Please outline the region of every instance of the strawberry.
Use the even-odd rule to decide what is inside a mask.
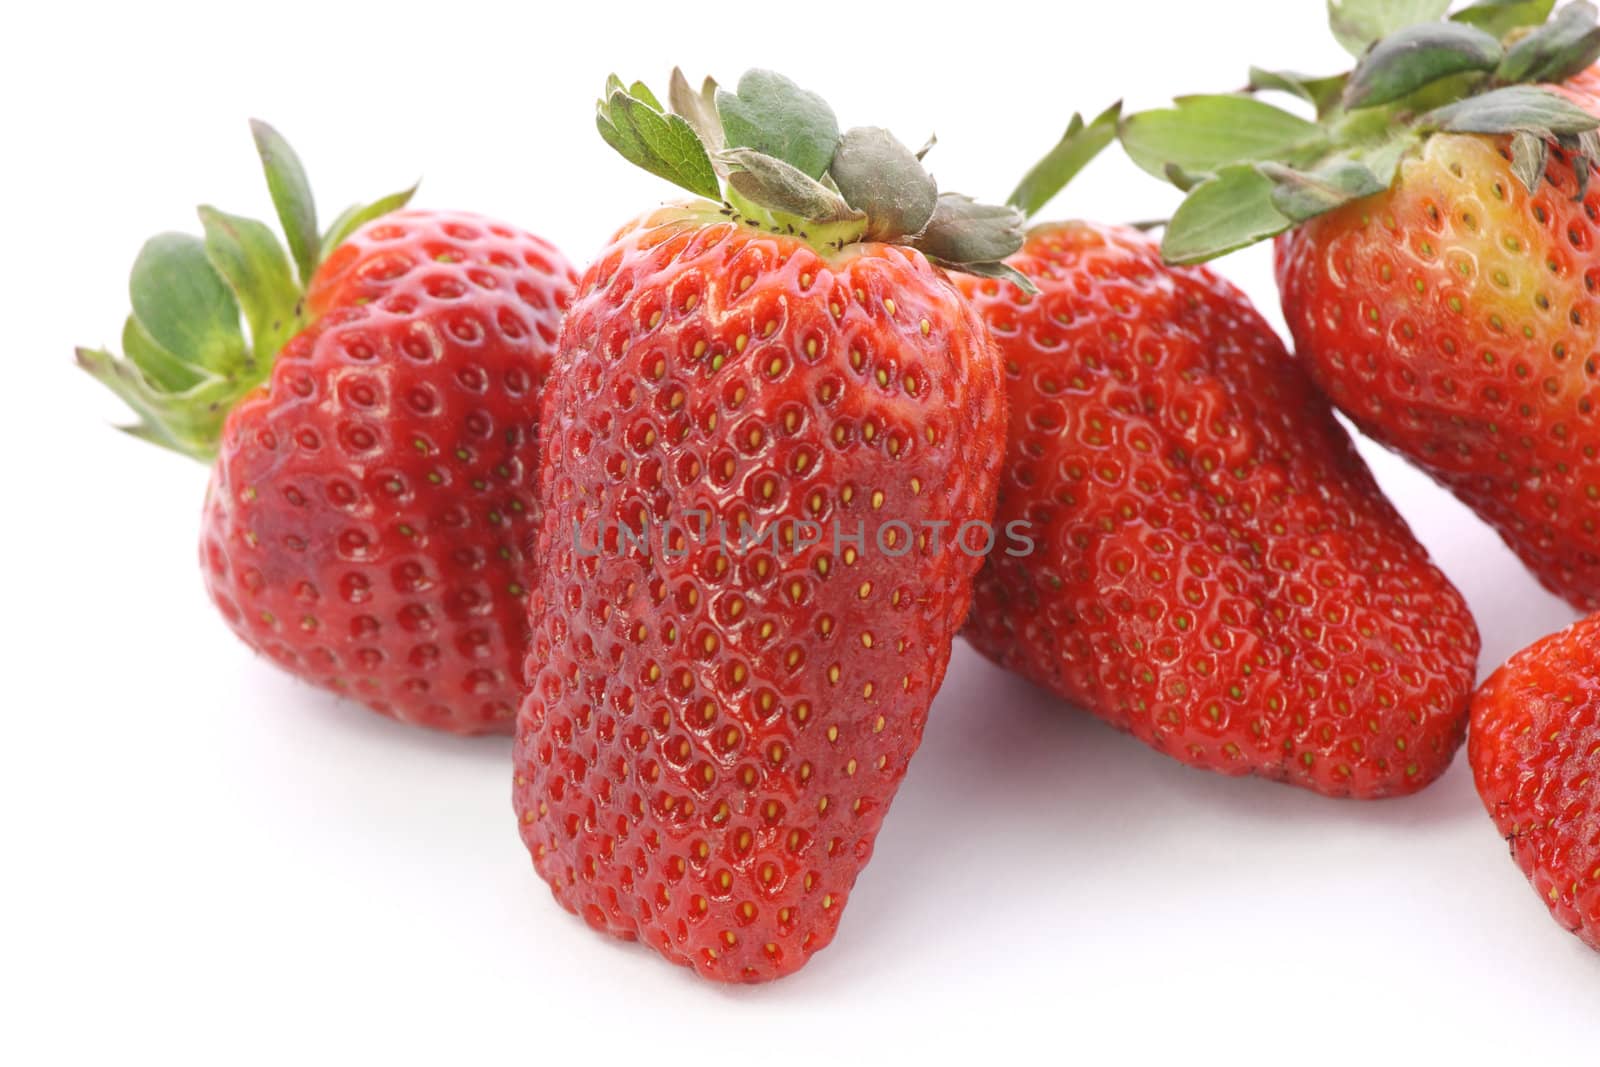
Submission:
[[[1258,74],[1257,88],[1288,88],[1317,103],[1322,121],[1312,122],[1253,99],[1201,97],[1127,121],[1123,139],[1137,160],[1193,188],[1165,238],[1168,257],[1189,263],[1275,233],[1281,302],[1300,357],[1321,388],[1364,432],[1410,459],[1490,523],[1545,587],[1584,609],[1600,608],[1600,454],[1586,432],[1596,401],[1594,287],[1600,280],[1600,192],[1588,182],[1600,147],[1593,63],[1600,50],[1593,6],[1572,3],[1542,26],[1515,25],[1525,18],[1544,19],[1537,5],[1479,5],[1442,22],[1400,26],[1411,7],[1391,5],[1349,43],[1364,50],[1353,72],[1329,80]],[[1363,6],[1348,2],[1334,9],[1335,27],[1351,32],[1347,9]],[[1221,136],[1196,153],[1183,146],[1212,132]],[[1247,127],[1265,140],[1230,136]]]
[[[1474,699],[1468,753],[1479,794],[1519,865],[1558,922],[1593,948],[1600,951],[1600,614],[1586,618],[1516,654],[1487,680]]]
[[[997,273],[1020,239],[1015,212],[937,193],[917,157],[880,129],[839,130],[828,105],[774,73],[750,71],[731,93],[710,83],[697,95],[675,71],[670,113],[644,87],[612,81],[600,106],[600,131],[627,158],[704,198],[650,212],[624,227],[580,280],[540,416],[546,435],[528,693],[517,718],[514,801],[524,841],[558,901],[601,931],[636,940],[716,981],[758,981],[790,974],[829,942],[920,737],[970,599],[970,583],[994,504],[1004,419],[999,367],[984,328],[938,263]]]
[[[210,595],[237,635],[293,673],[397,719],[457,733],[509,732],[521,690],[521,662],[527,651],[526,592],[532,581],[524,546],[537,518],[535,402],[548,373],[561,316],[577,276],[550,244],[495,221],[464,213],[403,210],[409,191],[345,213],[320,235],[303,169],[281,136],[259,122],[254,133],[291,254],[263,223],[201,207],[205,238],[165,233],[145,244],[133,269],[124,358],[80,348],[79,362],[141,416],[129,433],[213,464],[200,535],[202,565]]]
[[[1413,792],[1442,774],[1463,738],[1479,640],[1467,607],[1386,500],[1330,409],[1242,293],[1204,268],[1163,266],[1156,242],[1129,228],[1073,222],[1035,226],[1010,264],[1037,284],[1036,296],[1000,280],[967,277],[959,282],[990,328],[1003,357],[1011,419],[996,522],[1026,524],[1039,548],[1029,555],[992,553],[979,576],[966,638],[985,655],[1190,766],[1232,775],[1257,774],[1335,796],[1375,797]],[[1032,214],[1113,134],[1115,108],[1087,127],[1079,121],[1011,201]]]

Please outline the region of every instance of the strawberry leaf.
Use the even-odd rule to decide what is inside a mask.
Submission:
[[[820,179],[830,163],[840,136],[834,112],[822,98],[774,72],[757,69],[746,72],[740,79],[736,91],[715,90],[715,104],[729,148],[750,148],[788,164],[813,179]]]
[[[1027,172],[1007,201],[1028,217],[1034,216],[1116,137],[1122,105],[1118,101],[1087,125],[1080,114],[1074,114],[1065,133],[1057,144]]]
[[[1269,159],[1289,163],[1313,161],[1328,146],[1324,130],[1315,123],[1251,97],[1234,95],[1191,96],[1175,101],[1175,108],[1141,112],[1123,119],[1119,132],[1123,147],[1141,168],[1167,181],[1169,165],[1191,175],[1213,174],[1223,165]]]
[[[1327,0],[1329,26],[1338,42],[1353,56],[1360,58],[1374,42],[1406,27],[1438,20],[1447,12],[1451,0]]]
[[[716,201],[721,199],[720,186],[706,147],[686,120],[678,115],[664,113],[652,94],[639,83],[629,89],[613,76],[608,81],[606,97],[598,102],[596,120],[602,138],[630,162],[699,196]]]
[[[1546,21],[1554,7],[1555,0],[1481,0],[1453,14],[1451,18],[1455,21],[1475,26],[1498,38],[1503,38],[1514,30],[1540,25]]]
[[[1170,221],[1163,239],[1162,254],[1169,262],[1183,264],[1203,262],[1284,232],[1293,224],[1274,204],[1273,195],[1277,187],[1273,180],[1248,163],[1226,166],[1194,189],[1179,207]]]
[[[1501,81],[1519,83],[1560,82],[1584,70],[1600,58],[1600,28],[1597,24],[1597,9],[1589,2],[1576,2],[1563,7],[1554,18],[1515,43],[1506,54],[1497,74]]]
[[[1402,29],[1378,41],[1358,62],[1343,96],[1344,107],[1351,109],[1377,106],[1390,103],[1440,79],[1465,72],[1495,70],[1504,56],[1498,40],[1481,30],[1464,23],[1428,23]]]
[[[301,162],[288,143],[271,125],[259,120],[251,120],[250,125],[272,200],[302,284],[308,283],[320,260],[321,249],[314,202],[309,182]]]

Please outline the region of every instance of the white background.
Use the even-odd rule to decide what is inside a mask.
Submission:
[[[347,202],[425,178],[418,204],[495,213],[555,240],[580,263],[625,219],[671,193],[611,155],[592,129],[592,101],[611,70],[661,86],[673,62],[730,81],[747,65],[772,65],[830,97],[845,124],[888,124],[910,143],[938,131],[932,165],[943,186],[1000,198],[1078,108],[1157,105],[1174,92],[1237,87],[1250,61],[1322,72],[1344,64],[1314,0],[1013,4],[558,4],[219,4],[196,4],[15,5],[0,41],[0,348],[3,715],[0,1058],[14,1064],[155,1052],[166,1062],[308,1059],[452,1063],[843,1062],[1177,1059],[1391,1064],[1403,1056],[1591,1062],[1600,1044],[1600,958],[1552,924],[1480,808],[1463,758],[1439,784],[1412,799],[1364,804],[1188,771],[1031,690],[960,648],[917,759],[832,945],[795,977],[758,989],[716,989],[644,950],[603,939],[558,908],[531,869],[510,813],[507,740],[461,741],[397,726],[286,678],[234,640],[204,597],[194,556],[204,470],[113,433],[119,405],[71,366],[73,343],[115,343],[125,309],[125,271],[146,234],[194,225],[193,204],[267,212],[244,119],[270,118],[303,153],[327,216]],[[1398,461],[1364,445],[1384,485],[1478,613],[1485,669],[1573,616],[1537,587],[1474,516]],[[1125,221],[1169,212],[1172,193],[1109,154],[1046,213]],[[1222,264],[1278,322],[1267,254],[1259,249]]]

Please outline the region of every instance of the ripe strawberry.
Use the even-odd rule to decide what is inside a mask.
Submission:
[[[675,71],[671,115],[643,88],[613,81],[601,106],[601,132],[630,159],[708,199],[657,209],[624,228],[580,281],[540,419],[545,429],[538,583],[531,601],[530,691],[518,714],[514,803],[534,864],[561,903],[598,929],[646,944],[715,981],[757,981],[789,974],[828,943],[918,741],[968,603],[977,556],[953,545],[960,527],[992,518],[1004,417],[998,362],[980,322],[935,263],[998,259],[1019,244],[1015,213],[940,196],[914,156],[881,130],[839,131],[826,104],[778,76],[754,70],[729,91],[692,92]]]
[[[1251,99],[1192,98],[1175,111],[1132,118],[1125,137],[1136,157],[1189,183],[1210,171],[1175,218],[1165,246],[1170,257],[1187,263],[1278,231],[1277,268],[1283,307],[1300,356],[1319,385],[1366,433],[1412,460],[1486,519],[1547,588],[1584,608],[1600,607],[1600,454],[1586,432],[1596,401],[1594,288],[1600,281],[1600,191],[1588,188],[1593,158],[1600,152],[1594,73],[1582,74],[1600,51],[1593,7],[1574,3],[1538,29],[1517,28],[1507,41],[1459,20],[1398,29],[1364,54],[1352,75],[1313,83],[1259,82],[1264,87],[1294,87],[1320,103],[1324,121],[1310,123]],[[1171,136],[1173,115],[1199,117],[1201,138],[1208,122],[1272,127],[1281,144],[1217,145],[1206,160],[1186,155]],[[1561,92],[1535,85],[1577,77]],[[1224,161],[1239,147],[1246,162]]]
[[[1487,680],[1474,700],[1468,753],[1481,799],[1511,847],[1511,854],[1558,921],[1591,947],[1600,950],[1600,617],[1590,617],[1519,652]]]
[[[531,582],[524,547],[537,518],[535,402],[549,369],[562,313],[577,277],[552,245],[492,220],[462,213],[403,210],[409,191],[348,212],[321,236],[299,161],[273,130],[257,123],[256,138],[297,270],[266,225],[202,207],[205,240],[169,233],[148,241],[134,266],[124,359],[81,348],[78,361],[142,416],[130,433],[200,459],[215,459],[203,520],[200,554],[209,592],[236,634],[292,672],[398,719],[457,733],[509,732],[521,690],[521,663],[527,648],[526,589]]]
[[[984,654],[1190,766],[1236,775],[1254,773],[1336,796],[1374,797],[1415,791],[1442,773],[1462,740],[1479,639],[1466,606],[1385,499],[1330,410],[1243,295],[1204,268],[1166,268],[1153,241],[1132,230],[1080,222],[1037,226],[1009,263],[1039,286],[1032,296],[1001,280],[965,278],[960,282],[989,327],[1003,357],[1011,419],[997,523],[1025,522],[1039,548],[1031,555],[992,554],[979,576],[966,637]],[[1086,128],[1076,124],[1051,158],[1086,160],[1111,134],[1114,110]],[[1071,175],[1060,171],[1046,184],[1030,178],[1011,201],[1032,213]]]

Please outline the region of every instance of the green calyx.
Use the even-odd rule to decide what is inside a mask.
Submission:
[[[250,124],[284,240],[264,223],[204,206],[198,208],[203,237],[180,233],[160,233],[142,246],[130,274],[129,292],[132,308],[122,333],[122,358],[104,349],[77,348],[77,364],[119,396],[140,418],[124,428],[129,434],[206,462],[215,456],[224,420],[236,401],[267,378],[279,349],[306,325],[305,289],[321,260],[366,222],[406,205],[416,187],[344,211],[324,230],[319,230],[311,190],[300,161],[286,141],[266,122]]]
[[[1552,143],[1570,153],[1585,187],[1591,164],[1600,162],[1600,119],[1551,88],[1600,60],[1600,18],[1594,5],[1583,0],[1555,9],[1555,0],[1480,0],[1450,15],[1450,0],[1328,0],[1329,28],[1356,60],[1353,70],[1324,78],[1254,69],[1244,93],[1182,97],[1172,107],[1123,117],[1118,133],[1124,148],[1137,165],[1188,193],[1166,229],[1162,252],[1171,263],[1198,263],[1280,234],[1302,222],[1390,188],[1402,162],[1435,133],[1512,135],[1513,171],[1531,192],[1542,181]],[[1269,91],[1290,95],[1314,114],[1307,118],[1258,98]]]
[[[958,194],[942,193],[921,162],[926,149],[915,153],[882,128],[860,127],[841,131],[828,103],[778,74],[763,70],[746,71],[731,93],[708,78],[697,92],[679,70],[673,70],[666,107],[642,82],[626,85],[613,75],[597,108],[597,124],[602,137],[627,160],[697,196],[719,203],[727,215],[756,229],[799,237],[827,255],[864,241],[896,243],[918,248],[930,259],[953,270],[1029,283],[1001,261],[1022,246],[1024,216],[1013,208],[978,204]]]

